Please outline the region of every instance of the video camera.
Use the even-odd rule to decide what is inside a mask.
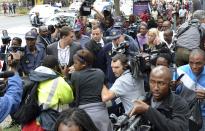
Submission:
[[[151,130],[151,126],[149,125],[147,125],[143,124],[143,122],[140,115],[139,117],[138,115],[130,117],[126,114],[124,114],[118,117],[116,115],[112,114],[111,113],[110,118],[113,124],[114,131],[149,131]]]
[[[16,46],[12,46],[8,48],[8,51],[11,52],[15,52],[19,51],[24,52],[25,48],[25,47]]]
[[[2,32],[3,36],[1,37],[2,41],[2,42],[4,45],[8,45],[10,43],[11,39],[12,38],[8,36],[8,34],[7,30],[2,30]]]
[[[96,0],[85,0],[82,4],[80,8],[80,16],[87,16],[91,14],[91,12],[92,6],[95,1]]]
[[[128,64],[130,68],[132,74],[134,78],[137,78],[139,76],[143,76],[143,74],[150,72],[151,68],[151,63],[152,59],[153,59],[156,57],[153,58],[154,54],[143,53],[137,52],[131,52],[129,49],[129,45],[128,41],[125,41],[121,43],[117,48],[113,50],[112,55],[113,56],[114,56],[119,53],[124,54],[128,57],[129,60]]]
[[[129,44],[128,41],[125,41],[121,43],[120,44],[117,48],[113,50],[112,56],[113,56],[119,53],[125,54],[129,54],[128,53]]]
[[[139,29],[140,22],[138,20],[137,22],[130,25],[125,33],[126,34],[130,36],[134,39],[136,38],[136,35]]]

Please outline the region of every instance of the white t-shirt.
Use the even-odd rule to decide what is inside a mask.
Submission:
[[[186,9],[180,9],[179,12],[179,17],[185,17],[186,15]]]
[[[158,15],[158,11],[156,9],[154,12],[154,9],[151,13],[151,14],[155,21],[156,20],[157,20]]]

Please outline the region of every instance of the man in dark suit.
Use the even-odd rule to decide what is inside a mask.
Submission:
[[[37,37],[37,43],[42,43],[45,47],[46,49],[47,47],[47,46],[51,44],[51,42],[48,38],[48,27],[46,26],[40,26],[39,29],[39,35]]]
[[[76,52],[77,50],[81,49],[80,45],[77,44],[73,42],[74,33],[72,28],[68,27],[69,26],[65,26],[61,28],[60,33],[60,40],[57,42],[55,42],[47,47],[47,55],[54,55],[58,60],[63,72],[61,72],[65,75],[68,75],[69,69],[73,64],[73,56]]]
[[[106,41],[103,37],[103,33],[100,27],[101,26],[96,26],[98,25],[94,26],[93,26],[91,34],[91,40],[85,44],[85,48],[86,48],[93,53],[94,57],[95,57],[93,65],[94,68],[99,68],[104,71],[105,71],[106,67],[106,65],[102,63],[102,50],[104,46],[104,44],[105,46],[107,42]]]

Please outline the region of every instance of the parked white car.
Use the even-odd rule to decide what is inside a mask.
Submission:
[[[39,12],[39,17],[41,22],[44,23],[45,23],[46,19],[53,15],[57,13],[62,12],[62,10],[60,8],[56,7],[54,7],[48,4],[43,4],[45,5],[37,5],[32,8],[29,13],[29,19],[32,25],[33,23],[34,17],[36,12]]]
[[[69,13],[63,12],[65,13],[58,13],[51,16],[45,21],[45,25],[54,25],[54,26],[56,25],[65,23],[71,27],[74,27],[76,19],[76,15],[78,14],[73,13]]]

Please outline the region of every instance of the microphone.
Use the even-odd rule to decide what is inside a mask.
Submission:
[[[185,74],[181,74],[177,79],[176,82],[177,80],[177,82],[181,80],[181,79],[184,75]]]
[[[6,78],[14,76],[15,73],[12,71],[3,71],[5,72],[0,72],[0,78]]]

